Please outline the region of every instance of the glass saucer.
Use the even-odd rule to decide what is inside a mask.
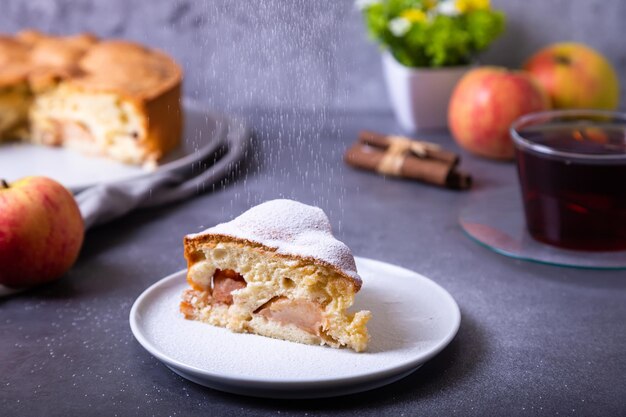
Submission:
[[[560,266],[591,269],[626,269],[626,251],[594,252],[562,249],[544,244],[533,239],[527,231],[525,221],[520,191],[516,185],[508,187],[474,192],[460,211],[459,222],[465,233],[474,241],[500,254],[517,259]]]

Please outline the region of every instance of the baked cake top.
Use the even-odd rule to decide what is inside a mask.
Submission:
[[[352,279],[358,288],[363,284],[357,272],[354,258],[351,251],[345,244],[334,237],[328,217],[320,208],[285,199],[278,199],[265,202],[250,209],[229,222],[219,224],[200,233],[188,235],[190,239],[209,236],[224,236],[255,243],[275,250],[277,254],[289,255],[322,263],[333,268],[342,275]]]
[[[0,35],[0,87],[9,86],[21,81],[27,80],[33,89],[39,89],[62,80],[78,87],[93,91],[113,92],[131,98],[140,100],[154,98],[181,82],[182,71],[176,62],[166,54],[132,42],[117,40],[99,41],[97,37],[87,33],[71,36],[52,36],[33,31],[22,31],[14,37]]]

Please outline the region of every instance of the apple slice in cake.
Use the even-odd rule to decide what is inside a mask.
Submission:
[[[370,311],[347,312],[362,284],[352,254],[347,246],[333,237],[329,220],[321,209],[290,200],[273,200],[254,207],[233,220],[213,227],[203,232],[186,236],[184,240],[185,257],[188,263],[187,280],[191,288],[184,292],[180,309],[186,318],[224,327],[236,332],[246,332],[300,343],[347,347],[359,352],[366,349],[369,337],[366,324],[370,317]]]

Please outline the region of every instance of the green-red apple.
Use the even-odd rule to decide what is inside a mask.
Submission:
[[[27,287],[52,281],[62,276],[76,261],[83,241],[84,233],[84,223],[75,199],[70,192],[57,182],[45,177],[27,177],[10,184],[5,181],[0,181],[0,284],[12,287]]]
[[[509,132],[510,125],[515,119],[527,113],[550,109],[549,98],[541,86],[526,73],[498,67],[480,67],[468,72],[459,82],[453,91],[448,110],[448,126],[457,143],[466,150],[481,156],[498,159],[511,159],[514,155],[514,148]]]
[[[578,43],[557,43],[544,48],[531,57],[524,65],[524,69],[530,73],[545,88],[551,99],[553,108],[580,108],[613,110],[617,108],[619,100],[619,83],[615,70],[605,57],[593,49]]]

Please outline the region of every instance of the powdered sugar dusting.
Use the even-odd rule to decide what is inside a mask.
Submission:
[[[339,241],[333,236],[330,222],[325,213],[319,208],[291,200],[279,199],[265,202],[250,209],[231,221],[217,225],[193,236],[209,234],[224,235],[253,241],[275,249],[282,254],[316,258],[331,265],[361,284],[361,279],[357,272],[352,252],[345,244]]]

